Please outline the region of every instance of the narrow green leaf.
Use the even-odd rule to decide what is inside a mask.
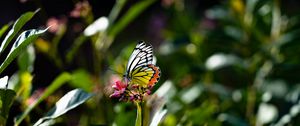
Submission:
[[[16,40],[11,49],[10,52],[2,64],[1,63],[0,69],[0,73],[3,72],[3,71],[21,52],[22,51],[32,42],[36,40],[40,34],[44,33],[47,29],[41,30],[31,29],[33,30],[28,30],[23,32]]]
[[[15,22],[11,30],[10,30],[1,44],[0,49],[0,54],[1,54],[11,41],[14,37],[21,29],[35,14],[39,11],[39,9],[34,12],[28,12],[24,14],[20,17]]]
[[[7,30],[11,24],[9,22],[9,24],[2,26],[2,28],[0,30],[0,39],[2,36]]]
[[[109,31],[108,34],[113,37],[115,36],[121,31],[133,20],[140,14],[148,7],[156,1],[157,0],[144,0],[140,1],[140,2],[136,4],[131,7],[130,8],[120,20],[113,26],[112,27]]]
[[[42,125],[46,122],[48,122],[48,120],[52,120],[62,115],[68,111],[78,106],[86,101],[94,95],[90,93],[88,93],[80,89],[75,89],[69,92],[65,95],[57,102],[56,103],[55,107],[50,110],[46,115],[37,121],[34,125],[35,126]]]
[[[72,76],[68,73],[65,72],[61,74],[49,85],[51,86],[48,86],[44,92],[35,103],[31,104],[20,117],[16,122],[16,125],[19,125],[22,121],[32,110],[34,108],[40,103],[53,93],[60,87],[67,82],[70,81]]]
[[[81,35],[75,39],[74,43],[68,51],[66,57],[68,63],[70,63],[73,59],[76,53],[81,46],[87,39],[87,37],[83,35]]]
[[[109,23],[110,25],[114,24],[114,23],[122,9],[125,5],[125,2],[126,4],[127,0],[117,0],[108,17],[109,19]]]

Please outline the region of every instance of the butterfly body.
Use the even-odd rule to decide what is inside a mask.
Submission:
[[[161,74],[159,67],[155,66],[152,62],[153,62],[153,49],[151,45],[148,45],[142,41],[137,44],[132,53],[127,64],[126,71],[124,75],[124,78],[128,84],[136,84],[141,86],[145,88],[152,88],[158,81],[160,77],[160,72]]]

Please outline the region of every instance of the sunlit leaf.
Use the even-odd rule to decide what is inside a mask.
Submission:
[[[196,85],[195,85],[192,87],[187,89],[183,89],[181,93],[180,92],[181,96],[181,99],[184,103],[189,104],[193,102],[195,100],[200,96],[204,89],[202,85],[198,84]]]
[[[29,106],[16,122],[16,125],[19,125],[22,121],[32,110],[34,108],[40,103],[44,100],[59,88],[64,84],[69,81],[71,80],[71,75],[68,73],[65,72],[61,74],[57,77],[56,78],[46,89],[43,93],[36,101],[37,102],[35,102]]]
[[[150,124],[150,126],[158,126],[158,123],[159,125],[161,121],[165,115],[166,115],[167,111],[168,110],[165,109],[161,110],[155,113],[155,115],[154,115],[152,120]]]
[[[30,98],[30,96],[32,89],[32,82],[33,76],[30,72],[26,71],[22,72],[19,72],[20,81],[20,85],[19,85],[22,90],[19,93],[18,91],[19,95],[20,96],[24,99],[27,99],[29,96]]]
[[[271,105],[273,104],[261,103],[259,106],[257,116],[257,124],[263,125],[269,123],[275,119],[276,119],[276,118],[278,115],[278,111],[276,107],[277,106]]]
[[[40,10],[36,10],[35,12],[28,12],[24,14],[20,17],[15,22],[12,28],[8,33],[3,41],[2,41],[0,49],[0,53],[2,53],[4,50],[15,36],[21,29],[25,24],[26,23]]]
[[[176,95],[177,91],[175,87],[173,82],[170,80],[165,81],[159,88],[158,88],[154,94],[155,95],[159,96],[157,97],[162,97],[167,101],[171,100],[171,98],[172,98]]]
[[[32,30],[28,30],[23,32],[16,40],[8,55],[2,64],[1,63],[0,70],[0,74],[13,60],[13,59],[17,57],[29,44],[37,39],[39,35],[40,35],[46,31],[48,30],[46,29],[41,30],[33,29]]]
[[[5,32],[6,32],[10,25],[11,24],[9,24],[2,26],[2,28],[0,30],[0,39]]]
[[[208,70],[214,70],[224,67],[232,65],[244,66],[245,64],[241,61],[244,61],[238,57],[234,55],[228,54],[224,54],[218,53],[216,54],[215,54],[209,57],[206,62],[205,65]]]
[[[300,34],[300,30],[298,28],[297,30],[291,31],[290,31],[286,33],[281,36],[280,37],[277,42],[278,45],[281,46],[291,42],[295,42],[296,43],[299,38],[298,34],[299,35]]]
[[[163,83],[163,85],[159,87],[155,93],[149,98],[146,105],[148,106],[144,109],[144,116],[143,123],[152,126],[156,126],[160,124],[162,120],[165,116],[168,110],[164,108],[164,107],[168,101],[169,100],[174,96],[176,92],[175,88],[170,80],[167,80],[167,81]]]
[[[4,88],[2,89],[7,88],[8,80],[8,76],[3,76],[5,77],[0,78],[0,88]]]
[[[90,36],[94,35],[99,32],[105,31],[107,28],[109,24],[108,18],[106,17],[101,17],[97,19],[84,30],[84,32],[83,32],[85,36]]]
[[[45,116],[37,121],[34,125],[34,126],[43,125],[43,122],[49,120],[54,119],[62,115],[68,111],[78,106],[86,101],[94,95],[89,93],[88,93],[80,89],[75,89],[69,92],[65,95],[56,103],[55,107],[50,110]]]
[[[19,88],[20,90],[20,81],[19,72],[16,72],[12,75],[11,75],[8,81],[8,89],[12,89],[16,91],[17,91],[17,93],[17,95],[19,90],[20,92]]]
[[[32,44],[31,44],[29,45],[28,45],[26,50],[18,56],[18,65],[20,70],[22,71],[26,71],[31,72],[33,71],[33,67],[35,58],[35,52],[34,48]]]
[[[288,101],[292,103],[297,103],[299,101],[300,89],[300,84],[296,84],[298,85],[291,86],[291,88],[289,92],[287,93],[285,97],[286,101]],[[272,99],[272,94],[271,97]]]
[[[260,88],[262,90],[266,92],[268,92],[272,94],[272,96],[277,97],[285,97],[285,96],[287,93],[289,89],[288,90],[288,86],[286,82],[286,81],[278,79],[279,80],[265,80],[263,84]]]

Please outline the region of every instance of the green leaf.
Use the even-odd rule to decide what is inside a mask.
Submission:
[[[10,30],[1,44],[0,49],[0,54],[1,54],[11,41],[15,36],[21,29],[25,24],[26,23],[39,11],[39,9],[34,12],[28,12],[24,14],[20,17],[15,22],[11,30]]]
[[[38,98],[36,102],[30,105],[20,117],[16,122],[16,125],[19,125],[22,121],[32,110],[34,108],[40,103],[53,93],[60,87],[67,82],[70,81],[72,76],[68,73],[65,72],[61,74],[49,85],[51,86],[48,86],[42,95]]]
[[[152,126],[156,126],[159,125],[164,118],[168,110],[163,107],[166,106],[167,101],[173,97],[174,97],[176,91],[175,90],[171,81],[166,81],[159,87],[153,95],[149,97],[149,99],[145,105],[145,106],[143,109],[144,113],[143,118],[143,124]]]
[[[167,109],[162,109],[154,113],[153,118],[151,121],[150,126],[158,126],[162,120],[165,116],[167,112]]]
[[[16,40],[11,49],[10,52],[2,64],[1,63],[0,69],[0,73],[3,72],[3,71],[21,52],[22,51],[32,42],[36,40],[40,34],[41,34],[48,30],[46,29],[41,30],[31,29],[33,30],[28,30],[23,32]]]
[[[114,37],[115,36],[121,31],[133,20],[140,14],[148,7],[156,1],[157,0],[143,0],[136,4],[130,7],[130,8],[120,20],[121,21],[119,21],[113,26],[112,27],[109,31],[110,32],[108,32],[110,36]]]
[[[65,95],[57,102],[56,103],[55,107],[50,110],[46,115],[37,121],[34,125],[35,126],[42,125],[45,123],[43,122],[48,122],[48,120],[52,120],[64,114],[68,111],[78,106],[86,101],[94,95],[90,93],[88,93],[80,89],[75,89],[69,92]]]
[[[12,104],[15,96],[16,96],[16,92],[14,90],[8,89],[7,90],[8,76],[4,76],[6,77],[0,78],[0,126],[5,125],[6,121],[6,120],[8,117],[9,111]]]
[[[229,54],[217,53],[211,56],[206,60],[205,67],[209,70],[217,70],[221,68],[225,68],[224,67],[233,65],[243,67],[246,65],[244,64],[242,59],[235,55]]]
[[[32,72],[34,67],[33,67],[35,59],[35,52],[34,48],[32,44],[29,44],[26,50],[18,56],[18,64],[20,71],[25,71]]]
[[[14,90],[8,89],[0,89],[1,105],[0,113],[2,117],[7,118],[9,113],[10,108],[13,102],[15,95],[16,97],[16,92]]]
[[[126,0],[117,0],[108,17],[109,19],[109,23],[110,25],[114,24],[115,21],[120,13],[122,9],[125,5],[125,3],[128,1]]]
[[[3,88],[3,89],[7,88],[8,80],[8,76],[3,76],[5,77],[0,78],[0,89]]]
[[[2,36],[7,30],[11,24],[9,24],[2,26],[2,28],[0,30],[0,39]]]
[[[91,78],[88,72],[84,70],[77,70],[73,72],[72,75],[72,80],[71,78],[70,84],[76,88],[81,88],[86,91],[91,91],[93,86],[93,81],[92,83]]]

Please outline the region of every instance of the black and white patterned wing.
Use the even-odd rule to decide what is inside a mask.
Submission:
[[[126,69],[126,74],[127,76],[135,69],[139,67],[144,66],[150,64],[152,64],[153,58],[153,49],[151,45],[148,45],[142,41],[140,41],[136,46],[128,61]]]

